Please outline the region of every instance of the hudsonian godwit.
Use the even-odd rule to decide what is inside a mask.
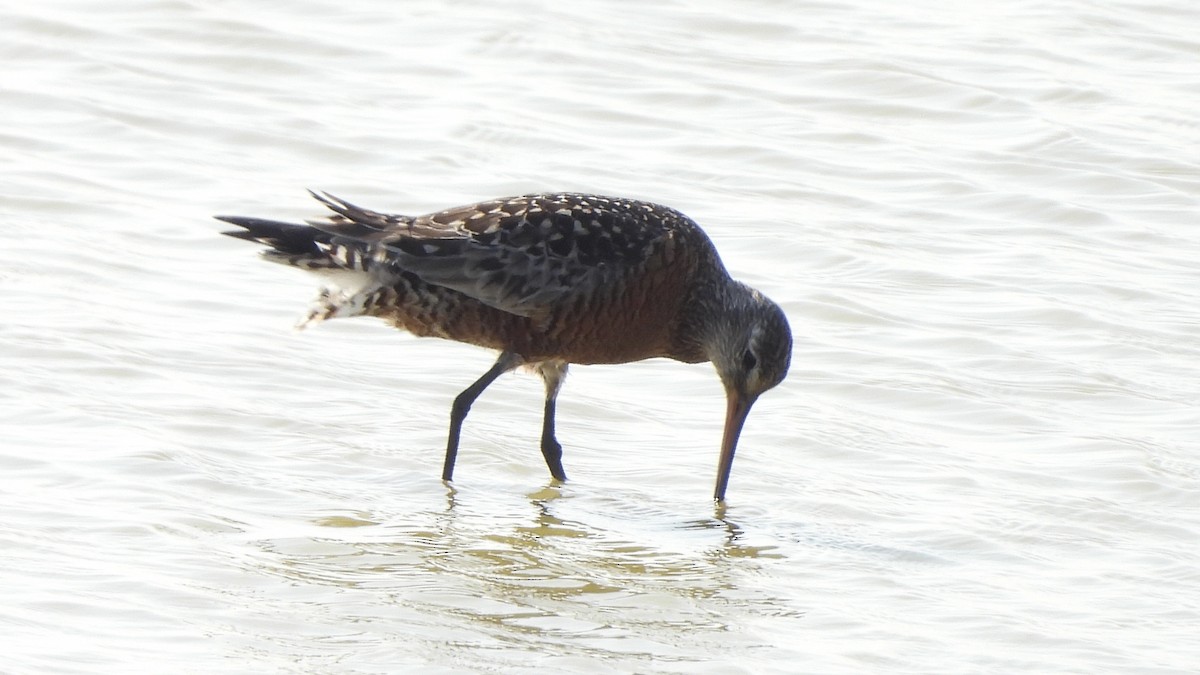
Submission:
[[[435,336],[499,350],[496,364],[454,400],[442,478],[451,481],[463,422],[474,400],[500,375],[524,364],[540,374],[546,386],[541,451],[553,477],[563,482],[562,449],[555,437],[555,401],[570,364],[616,364],[663,356],[687,363],[712,362],[726,390],[727,406],[714,498],[723,501],[738,439],[749,411],[759,395],[781,383],[789,368],[792,339],[786,316],[775,302],[729,276],[708,236],[690,218],[671,208],[633,199],[566,193],[539,194],[492,200],[414,217],[373,212],[329,195],[313,193],[333,213],[304,225],[247,217],[217,217],[240,228],[223,234],[264,244],[266,259],[338,277],[336,285],[325,286],[302,325],[337,317],[374,316],[419,336]]]

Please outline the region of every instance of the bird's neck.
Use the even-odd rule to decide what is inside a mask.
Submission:
[[[690,363],[712,361],[720,346],[722,338],[730,332],[731,325],[739,319],[737,309],[746,303],[752,292],[747,286],[732,279],[720,268],[717,273],[695,283],[681,313],[681,320],[676,332],[676,352],[671,358]]]

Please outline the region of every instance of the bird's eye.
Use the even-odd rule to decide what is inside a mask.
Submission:
[[[743,368],[748,371],[754,369],[758,361],[756,357],[752,351],[746,350],[742,356]]]

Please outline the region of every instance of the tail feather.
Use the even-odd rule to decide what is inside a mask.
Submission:
[[[251,217],[231,216],[216,216],[217,219],[242,229],[221,232],[225,235],[262,244],[268,247],[262,254],[265,259],[311,271],[323,278],[324,284],[315,302],[296,328],[301,328],[336,317],[358,316],[368,312],[374,303],[378,303],[387,290],[371,272],[372,262],[367,243],[325,232],[312,226]]]
[[[235,225],[244,229],[225,231],[221,234],[258,243],[271,247],[262,254],[268,260],[315,271],[344,269],[349,271],[367,272],[370,261],[362,243],[349,239],[332,235],[309,225],[301,225],[259,218],[235,216],[215,216],[219,220]]]
[[[317,255],[321,253],[316,245],[320,231],[308,226],[252,217],[230,216],[216,216],[217,219],[245,229],[225,231],[222,234],[236,238],[260,243],[272,247],[276,252],[293,255],[310,254]]]

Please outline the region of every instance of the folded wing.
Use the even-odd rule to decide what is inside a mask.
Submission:
[[[376,270],[412,273],[428,283],[454,290],[491,306],[516,315],[540,317],[582,295],[618,291],[627,276],[663,263],[663,257],[673,255],[674,229],[693,224],[678,212],[642,202],[576,194],[533,195],[469,205],[417,217],[384,214],[364,209],[332,196],[313,194],[334,212],[327,218],[309,221],[310,225],[331,236],[333,245],[359,245]]]

